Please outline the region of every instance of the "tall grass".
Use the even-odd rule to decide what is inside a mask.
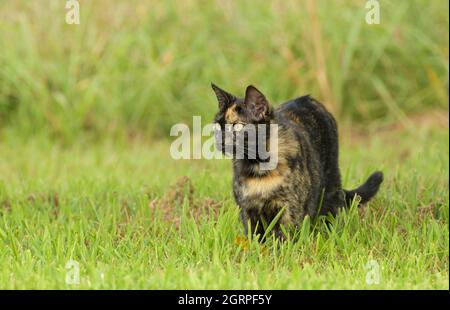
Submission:
[[[350,188],[362,183],[375,168],[385,172],[385,179],[375,199],[362,209],[353,208],[342,213],[327,226],[320,220],[306,220],[295,234],[299,241],[276,244],[270,235],[267,242],[260,244],[253,238],[247,240],[239,217],[239,211],[232,197],[230,161],[221,160],[177,161],[168,156],[169,142],[161,141],[151,148],[141,143],[97,143],[88,147],[78,141],[67,147],[61,147],[46,138],[23,142],[5,132],[0,148],[0,272],[0,288],[5,289],[356,289],[449,289],[449,141],[448,130],[426,125],[415,132],[405,131],[377,135],[358,147],[348,142],[341,144],[341,165],[344,187]],[[70,259],[78,261],[80,268],[80,285],[70,285],[65,282],[67,273],[66,264]],[[371,260],[379,264],[380,283],[366,282]]]
[[[81,25],[65,24],[65,1],[0,1],[0,128],[17,131],[26,137],[39,131],[70,142],[86,131],[95,137],[123,132],[166,136],[171,125],[176,122],[190,121],[192,115],[202,115],[209,121],[216,108],[214,97],[209,88],[210,80],[240,96],[247,84],[256,84],[275,103],[308,93],[324,101],[338,117],[363,122],[376,119],[400,120],[408,113],[432,107],[448,107],[448,4],[447,0],[381,1],[381,22],[378,26],[365,24],[365,2],[357,0],[341,1],[193,1],[130,1],[80,0]]]

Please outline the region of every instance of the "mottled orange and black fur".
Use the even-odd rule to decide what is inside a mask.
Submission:
[[[288,101],[274,109],[263,94],[253,86],[247,86],[245,98],[238,98],[212,84],[213,89],[219,101],[219,111],[214,119],[222,128],[227,124],[278,124],[278,164],[274,170],[259,170],[260,161],[254,158],[233,159],[233,190],[235,199],[241,210],[241,216],[246,232],[249,222],[252,232],[263,236],[265,223],[270,223],[280,211],[284,208],[280,218],[274,229],[275,235],[284,238],[280,225],[288,226],[298,226],[306,215],[312,217],[329,214],[336,215],[340,207],[349,206],[357,194],[360,198],[360,204],[366,203],[376,194],[383,179],[382,172],[374,172],[364,184],[353,190],[342,189],[338,160],[338,137],[336,121],[323,105],[308,95]],[[266,146],[270,149],[270,143]]]

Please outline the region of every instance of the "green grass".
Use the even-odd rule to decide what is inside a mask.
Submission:
[[[381,1],[381,25],[365,24],[365,1],[293,0],[204,1],[80,0],[81,25],[66,25],[64,0],[0,1],[0,288],[291,288],[401,288],[448,289],[449,267],[449,152],[448,119],[441,125],[439,110],[448,115],[448,0]],[[339,216],[330,230],[319,221],[306,221],[298,233],[298,241],[277,245],[270,240],[264,245],[245,238],[231,191],[231,169],[229,161],[173,161],[169,155],[169,130],[174,123],[191,123],[193,115],[201,115],[204,123],[212,119],[218,105],[209,86],[210,81],[240,96],[249,83],[258,86],[274,104],[308,93],[323,102],[337,118],[342,132],[341,164],[344,184],[349,188],[360,184],[373,170],[384,170],[386,179],[377,198],[362,210],[352,209]],[[74,258],[81,266],[81,284],[73,286],[65,284],[66,262]],[[366,265],[374,259],[382,269],[379,285],[366,284]],[[348,130],[364,127],[364,136]]]
[[[311,94],[323,102],[341,118],[363,121],[378,119],[393,121],[403,120],[405,113],[423,111],[428,107],[448,107],[448,0],[382,1],[380,25],[365,24],[365,0],[334,1],[325,0],[313,1],[283,0],[262,2],[258,0],[232,1],[151,1],[134,0],[117,2],[80,0],[81,25],[66,25],[64,1],[49,0],[35,1],[0,1],[0,127],[14,126],[23,136],[43,132],[66,142],[74,142],[82,132],[99,139],[107,134],[116,135],[124,130],[142,132],[150,136],[166,137],[168,130],[175,122],[189,121],[194,113],[210,119],[216,108],[215,98],[208,85],[212,81],[241,97],[247,84],[256,84],[274,104],[304,94]]]
[[[369,142],[344,133],[342,137],[341,164],[345,187],[357,186],[375,169],[383,170],[386,177],[379,195],[362,211],[353,208],[337,217],[331,230],[318,221],[314,226],[310,221],[304,222],[296,243],[289,241],[277,247],[270,239],[265,245],[246,241],[231,193],[231,162],[224,160],[173,161],[169,156],[168,143],[105,141],[96,145],[76,144],[67,147],[42,138],[31,140],[23,139],[5,131],[0,146],[0,288],[12,289],[39,288],[189,289],[345,289],[449,289],[449,220],[448,129],[432,126],[423,126],[412,131],[406,130],[372,132]],[[80,285],[67,285],[65,264],[71,258],[80,264]],[[365,267],[373,259],[382,268],[379,285],[369,285],[365,282],[367,271]],[[180,182],[174,186],[182,176],[187,176],[192,184]]]

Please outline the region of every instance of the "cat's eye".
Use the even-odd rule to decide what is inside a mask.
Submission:
[[[237,124],[235,124],[234,127],[234,131],[238,132],[242,130],[244,127],[244,125],[239,123]]]

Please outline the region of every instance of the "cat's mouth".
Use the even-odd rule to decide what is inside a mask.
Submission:
[[[243,124],[240,123],[236,124],[227,124],[223,127],[216,123],[215,132],[216,148],[224,154],[234,159],[245,159],[261,161],[266,161],[269,159],[260,157],[261,150],[266,151],[265,147],[266,143],[266,137],[258,134],[257,128],[252,124]]]

